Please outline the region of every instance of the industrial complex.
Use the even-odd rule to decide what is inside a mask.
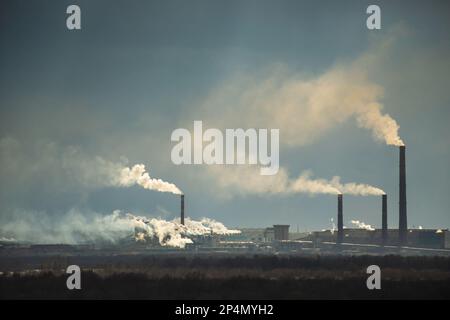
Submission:
[[[388,221],[387,194],[382,194],[381,199],[381,229],[344,228],[344,199],[343,194],[337,194],[337,230],[328,230],[298,233],[289,233],[289,225],[275,225],[266,228],[242,229],[240,234],[228,236],[222,241],[213,241],[216,245],[221,244],[225,247],[270,248],[274,247],[278,249],[284,248],[301,250],[306,248],[342,250],[346,248],[358,246],[360,250],[371,248],[388,251],[393,248],[438,249],[450,249],[450,232],[446,229],[407,229],[406,176],[406,148],[403,144],[399,149],[399,229],[388,229]],[[181,218],[184,222],[184,195],[181,199]]]
[[[172,235],[167,233],[167,239],[158,238],[155,234],[149,234],[140,228],[135,228],[135,235],[115,243],[89,243],[80,245],[56,244],[21,244],[9,242],[0,242],[0,249],[3,254],[11,254],[19,252],[30,254],[63,253],[80,253],[101,250],[105,253],[109,250],[115,251],[146,252],[200,251],[215,252],[263,252],[316,253],[338,252],[365,253],[371,252],[380,254],[401,252],[450,254],[450,231],[446,229],[407,229],[406,174],[405,146],[399,146],[399,229],[389,229],[387,221],[388,213],[386,194],[381,195],[381,229],[367,228],[344,228],[344,194],[337,194],[337,229],[307,232],[290,232],[290,226],[278,224],[264,228],[242,228],[232,233],[219,233],[211,231],[194,234],[187,232],[185,213],[185,194],[180,194],[180,218],[176,230],[181,236],[187,236],[188,240],[182,247],[176,248],[169,245],[165,245]]]

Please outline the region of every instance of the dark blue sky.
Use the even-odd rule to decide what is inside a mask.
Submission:
[[[348,66],[364,57],[369,57],[368,79],[383,89],[383,109],[400,124],[400,134],[407,146],[409,226],[450,227],[450,125],[450,24],[450,5],[444,1],[193,1],[6,1],[0,3],[0,135],[3,151],[11,147],[8,138],[20,143],[26,151],[1,154],[1,215],[4,220],[15,210],[42,211],[58,216],[75,207],[107,214],[115,209],[170,218],[177,216],[179,202],[175,196],[138,189],[86,188],[67,182],[61,171],[40,171],[41,163],[59,152],[46,154],[40,143],[53,143],[61,153],[70,146],[76,146],[88,157],[100,156],[113,162],[125,156],[131,163],[145,163],[153,175],[174,182],[186,192],[187,214],[195,218],[205,216],[214,218],[232,226],[264,226],[280,223],[288,223],[303,230],[330,227],[330,219],[336,215],[336,198],[328,195],[245,195],[226,198],[220,196],[223,191],[205,166],[175,166],[170,162],[171,132],[178,127],[192,128],[193,120],[202,120],[201,108],[212,94],[243,74],[255,78],[280,64],[292,75],[300,74],[310,80],[330,71],[337,64]],[[398,150],[374,140],[369,131],[359,128],[352,118],[336,125],[309,144],[302,146],[284,146],[282,127],[280,162],[294,177],[308,168],[318,177],[341,176],[342,181],[368,183],[383,188],[389,196],[389,224],[396,228],[398,221]],[[345,223],[355,218],[378,227],[381,220],[381,202],[379,197],[350,197],[345,197]],[[67,31],[65,8],[70,4],[79,4],[82,12],[82,31]],[[365,26],[367,4],[379,4],[382,11],[382,30],[370,31]],[[239,120],[239,111],[229,106]]]

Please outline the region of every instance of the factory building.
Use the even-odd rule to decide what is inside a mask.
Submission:
[[[264,232],[263,237],[264,235],[264,242],[271,242],[275,240],[275,231],[273,227],[269,227],[265,229]]]
[[[289,229],[290,225],[275,225],[273,226],[274,232],[274,240],[279,241],[284,241],[289,240]]]
[[[248,241],[264,243],[269,243],[275,241],[295,240],[305,234],[301,233],[289,233],[289,225],[273,225],[275,226],[264,228],[240,228],[241,233],[227,236],[227,240],[238,241]]]
[[[371,230],[363,229],[343,228],[343,243],[366,244],[393,246],[397,246],[399,242],[399,232],[395,229],[389,229],[384,232],[387,239],[383,240],[383,229],[379,229]],[[450,248],[450,233],[448,230],[432,229],[411,229],[407,231],[407,242],[403,244],[410,247],[427,248]],[[323,231],[317,231],[310,234],[305,240],[313,241],[314,243],[329,242],[337,242],[338,233],[330,230]]]

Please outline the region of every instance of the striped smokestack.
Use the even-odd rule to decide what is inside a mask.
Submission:
[[[406,175],[405,152],[405,146],[400,146],[399,149],[399,244],[404,246],[407,242],[407,214],[406,193]]]
[[[384,194],[382,196],[382,245],[384,245],[387,243],[388,233],[387,211],[387,196],[388,195]]]
[[[185,224],[184,217],[184,194],[183,194],[179,197],[181,197],[181,213],[180,211],[181,217],[180,215],[181,224],[183,225]]]
[[[337,221],[338,227],[337,239],[337,243],[340,244],[343,242],[343,196],[342,194],[338,194],[338,217]]]

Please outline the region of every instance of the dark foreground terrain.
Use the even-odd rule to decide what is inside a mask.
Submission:
[[[119,255],[99,257],[76,256],[68,257],[1,258],[0,265],[3,271],[0,277],[0,298],[5,299],[17,298],[36,299],[58,298],[65,299],[79,298],[84,299],[234,299],[427,299],[450,299],[450,257],[354,256],[279,256],[273,255],[263,256],[165,255],[127,256]],[[64,269],[70,264],[78,264],[82,268],[81,281],[82,289],[69,291],[66,287],[67,274]],[[366,286],[367,277],[366,268],[374,264],[381,267],[381,290],[368,290]]]

